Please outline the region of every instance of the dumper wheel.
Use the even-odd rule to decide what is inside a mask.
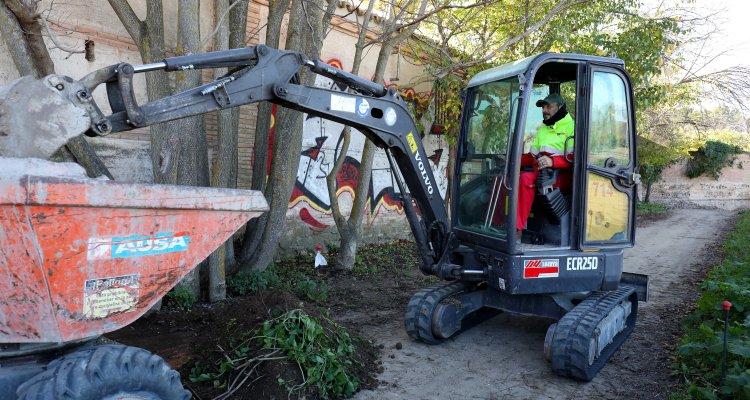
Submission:
[[[140,348],[117,345],[103,345],[78,351],[54,360],[47,366],[47,370],[33,377],[18,388],[16,392],[19,400],[63,399],[68,400],[102,400],[127,399],[150,400],[173,399],[191,399],[191,394],[181,385],[179,373],[174,370],[160,357]]]
[[[436,308],[441,301],[466,289],[466,284],[462,282],[453,282],[438,285],[424,289],[416,293],[411,299],[407,306],[404,321],[407,334],[413,339],[429,344],[438,344],[444,340],[438,337],[433,334],[434,312]]]

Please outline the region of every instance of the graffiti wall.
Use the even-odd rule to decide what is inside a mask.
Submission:
[[[289,206],[288,223],[304,223],[309,231],[321,232],[334,225],[331,209],[331,203],[326,179],[340,153],[343,140],[344,125],[307,114],[304,121],[302,151],[294,189]],[[369,192],[362,194],[368,196],[366,211],[367,217],[365,224],[370,226],[404,221],[400,193],[387,159],[383,150],[377,149],[374,161]],[[343,213],[348,217],[354,197],[358,195],[355,190],[360,170],[360,161],[365,142],[365,136],[353,128],[349,147],[344,163],[336,179],[336,195]],[[427,135],[423,139],[433,172],[436,178],[441,195],[444,197],[447,189],[447,177],[446,172],[448,152],[447,143],[439,136]],[[415,102],[417,107],[426,107],[431,93],[417,93],[412,89],[407,89],[401,92],[407,101]],[[315,86],[335,90],[343,90],[330,79],[318,75]],[[326,62],[341,69],[347,69],[339,60],[333,59]]]

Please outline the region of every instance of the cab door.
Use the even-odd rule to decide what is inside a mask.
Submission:
[[[590,66],[588,76],[589,96],[587,110],[588,122],[586,126],[586,137],[584,153],[585,166],[582,189],[583,195],[580,244],[581,249],[594,249],[632,247],[635,233],[635,224],[636,188],[640,178],[635,172],[636,162],[634,102],[630,80],[625,73],[618,69],[601,66]]]

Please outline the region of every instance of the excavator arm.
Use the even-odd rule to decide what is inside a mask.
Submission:
[[[364,79],[316,60],[311,60],[299,52],[274,49],[260,45],[246,48],[169,58],[157,63],[135,66],[124,63],[111,66],[94,72],[80,80],[83,89],[78,90],[73,100],[78,100],[87,111],[91,119],[87,136],[100,136],[237,106],[266,101],[350,126],[359,130],[376,145],[385,150],[400,189],[405,212],[423,260],[421,268],[425,273],[434,273],[435,266],[444,251],[448,229],[447,214],[417,129],[404,101],[394,90]],[[173,71],[228,67],[228,74],[213,82],[142,105],[137,105],[132,83],[134,74],[157,70]],[[300,73],[305,68],[312,72],[329,78],[350,89],[347,93],[300,85]],[[95,103],[91,94],[95,88],[106,84],[108,100],[112,111],[112,115],[104,115]],[[418,208],[412,204],[412,197]]]

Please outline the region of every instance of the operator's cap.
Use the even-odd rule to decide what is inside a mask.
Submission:
[[[562,106],[562,105],[566,104],[564,99],[560,94],[556,93],[551,93],[545,98],[537,101],[536,104],[537,107],[541,107],[546,104],[556,103]]]

